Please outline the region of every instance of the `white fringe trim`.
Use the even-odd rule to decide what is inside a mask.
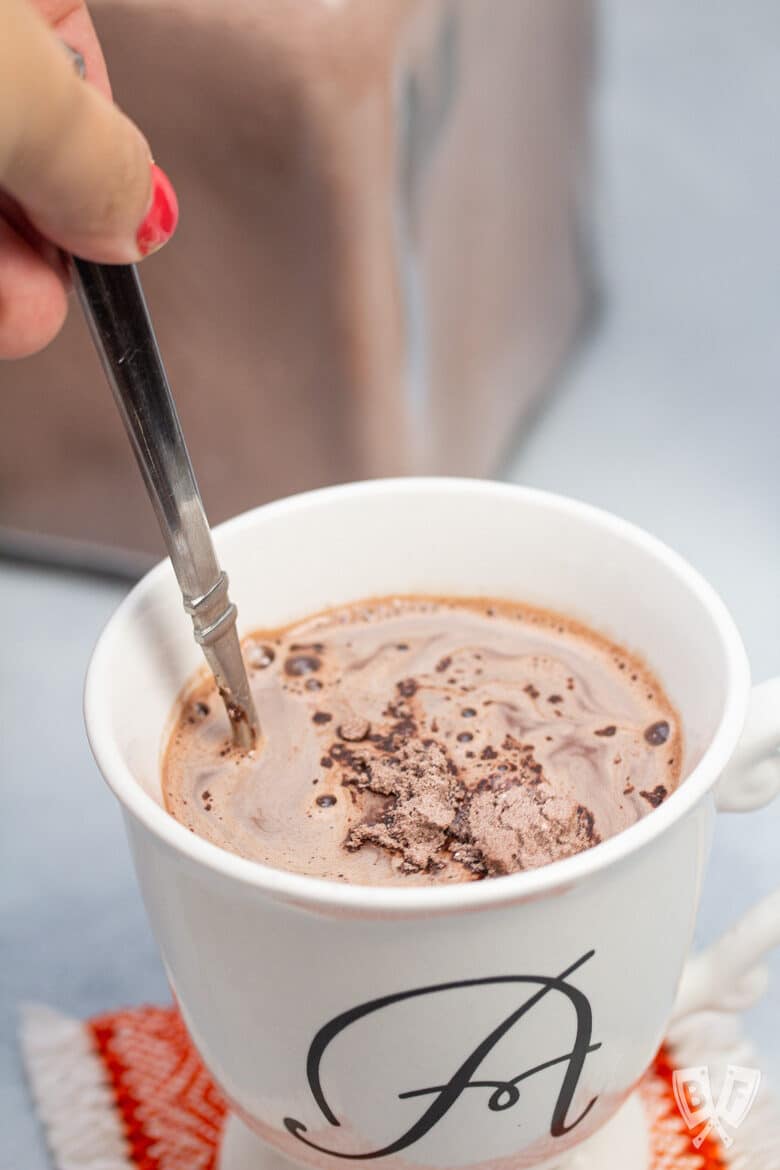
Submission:
[[[23,1058],[37,1110],[45,1129],[48,1144],[57,1170],[134,1170],[114,1100],[106,1081],[105,1071],[84,1024],[42,1005],[26,1004],[21,1008],[20,1041]]]
[[[681,1018],[672,1025],[666,1045],[675,1065],[680,1068],[703,1065],[708,1067],[716,1101],[729,1064],[761,1070],[760,1059],[744,1035],[739,1017],[729,1013],[703,1012]],[[732,1132],[734,1143],[725,1154],[725,1159],[731,1170],[780,1170],[780,1112],[763,1075],[758,1093],[749,1113],[738,1129]]]

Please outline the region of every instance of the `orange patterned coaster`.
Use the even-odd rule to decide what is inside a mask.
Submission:
[[[226,1102],[211,1080],[191,1042],[177,1010],[149,1007],[108,1013],[84,1024],[43,1007],[31,1006],[24,1011],[22,1045],[32,1090],[57,1168],[66,1170],[217,1170],[220,1142],[228,1115]],[[754,1119],[749,1141],[736,1140],[721,1124],[689,1105],[678,1105],[682,1074],[701,1074],[703,1068],[677,1069],[667,1048],[663,1047],[637,1089],[636,1098],[644,1125],[648,1158],[644,1166],[619,1167],[624,1170],[777,1170],[780,1165],[776,1134],[761,1133],[772,1126],[768,1112],[760,1123]],[[751,1070],[729,1064],[743,1074]]]

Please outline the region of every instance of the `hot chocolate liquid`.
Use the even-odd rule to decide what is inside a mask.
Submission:
[[[164,764],[164,799],[169,812],[192,831],[227,850],[279,868],[361,884],[408,884],[472,880],[536,867],[581,851],[626,828],[660,804],[679,783],[682,753],[679,720],[655,677],[636,658],[586,628],[554,614],[506,602],[411,598],[366,601],[324,613],[284,629],[257,633],[243,643],[264,740],[248,757],[233,749],[213,681],[196,683],[181,705]]]

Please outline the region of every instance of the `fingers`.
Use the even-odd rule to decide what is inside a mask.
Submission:
[[[163,173],[152,168],[149,147],[137,127],[94,87],[79,80],[66,53],[42,17],[24,0],[2,0],[0,7],[0,185],[18,201],[31,223],[43,236],[80,257],[108,263],[130,263],[162,245],[174,231],[178,214],[174,192]],[[75,47],[89,46],[95,63],[95,50],[81,5],[67,5],[61,0],[41,0],[49,16],[58,21],[58,32],[70,31],[73,42],[86,31],[88,39]]]
[[[46,346],[58,333],[64,321],[67,310],[67,296],[63,281],[56,271],[57,262],[55,257],[46,258],[10,226],[4,219],[0,218],[0,356],[4,358],[17,358],[27,356]]]

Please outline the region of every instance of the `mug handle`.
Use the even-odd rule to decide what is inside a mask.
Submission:
[[[718,811],[731,812],[753,811],[769,803],[780,790],[780,676],[755,686],[752,690],[744,729],[731,760],[715,789],[715,798]]]
[[[689,959],[685,966],[673,1012],[673,1022],[696,1012],[709,1011],[738,1013],[750,1007],[764,995],[768,984],[768,970],[762,961],[767,952],[780,944],[780,892],[779,888],[744,914],[731,929],[707,949]],[[736,812],[752,811],[769,803],[780,790],[780,680],[779,676],[753,688],[744,729],[731,761],[715,789],[715,800],[717,811]]]

